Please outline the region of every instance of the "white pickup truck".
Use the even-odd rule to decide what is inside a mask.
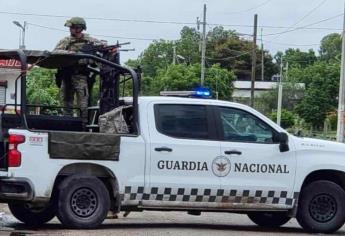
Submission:
[[[111,136],[117,139],[119,150],[110,157],[104,157],[104,152],[84,159],[85,153],[80,152],[80,158],[75,156],[73,149],[86,148],[99,145],[102,149],[101,139],[107,134],[81,132],[51,131],[17,128],[8,128],[7,151],[3,157],[6,161],[0,173],[0,199],[8,204],[13,215],[26,224],[42,224],[51,220],[56,215],[65,227],[80,228],[95,228],[101,224],[109,212],[155,210],[182,210],[195,215],[209,211],[247,214],[251,220],[261,227],[278,227],[288,222],[291,218],[296,217],[301,226],[308,231],[330,233],[339,229],[345,221],[345,144],[314,139],[295,137],[255,110],[245,105],[216,100],[168,97],[139,97],[136,105],[130,99],[122,102],[127,105],[131,102],[138,107],[137,126],[135,132]],[[73,143],[73,140],[84,136],[94,135],[99,142],[91,143]],[[67,134],[67,141],[54,137]],[[73,138],[68,141],[69,133]],[[104,149],[110,148],[106,144]]]

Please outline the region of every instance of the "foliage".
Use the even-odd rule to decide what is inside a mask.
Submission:
[[[219,63],[221,67],[230,70],[234,72],[238,79],[243,80],[250,80],[251,76],[252,58],[251,54],[253,45],[251,41],[243,39],[238,36],[235,31],[229,30],[225,30],[220,26],[214,28],[208,34],[207,53],[208,57],[207,60],[210,65],[217,63]],[[272,56],[267,52],[269,51],[264,51],[265,80],[270,80],[272,76],[278,72],[278,68],[272,61]],[[257,56],[257,63],[258,66],[257,70],[257,80],[261,75],[261,56]],[[256,50],[257,55],[261,55],[262,51],[257,48]]]
[[[189,65],[200,63],[200,41],[201,37],[199,32],[195,28],[183,27],[180,34],[180,39],[173,41],[160,40],[152,42],[145,51],[141,54],[137,60],[131,60],[126,63],[129,65],[136,65],[140,64],[142,66],[144,76],[152,78],[156,77],[161,69],[166,70],[173,61],[173,47],[176,47],[176,53],[179,57],[184,59],[177,60],[177,63],[185,63]],[[207,35],[208,39],[207,43],[206,52],[207,57],[206,62],[207,67],[210,67],[214,64],[219,64],[221,68],[233,71],[238,79],[246,80],[250,79],[251,73],[251,60],[252,42],[239,37],[235,31],[231,30],[224,30],[223,27],[214,27]],[[264,51],[265,77],[266,80],[270,80],[272,76],[278,72],[278,68],[273,62],[272,56],[266,51]],[[261,57],[258,57],[257,79],[261,76],[261,65],[260,67]],[[261,50],[257,48],[257,54],[261,56]]]
[[[292,127],[295,123],[296,115],[290,111],[286,110],[287,109],[282,109],[281,116],[281,127],[285,128],[284,129]],[[270,116],[273,121],[276,122],[277,118],[277,112],[275,111],[271,113],[271,116]]]
[[[284,52],[286,53],[278,52],[274,57],[278,65],[279,64],[281,63],[281,57],[283,57],[283,63],[289,62],[289,68],[293,67],[304,68],[315,63],[317,60],[315,53],[311,48],[307,52],[303,52],[298,49],[289,48]]]
[[[330,112],[327,116],[327,118],[326,118],[328,121],[330,125],[331,130],[336,130],[337,126],[337,113],[335,112]]]
[[[180,64],[176,65],[170,65],[167,70],[160,70],[158,75],[153,82],[156,95],[159,91],[170,90],[191,90],[196,87],[200,84],[200,64],[196,64],[189,66],[185,64]],[[221,69],[219,65],[216,64],[206,70],[204,86],[210,88],[214,93],[214,98],[218,91],[218,99],[230,100],[233,88],[232,83],[235,77],[233,73],[228,71],[224,69]]]
[[[153,41],[143,53],[141,53],[137,61],[131,60],[126,64],[137,65],[141,65],[143,69],[143,73],[145,76],[154,77],[156,76],[159,69],[166,69],[173,61],[173,47],[176,46],[176,53],[184,58],[184,62],[188,64],[192,64],[196,63],[200,61],[199,45],[200,39],[200,33],[196,31],[196,29],[187,27],[183,27],[180,34],[180,39],[175,41],[159,40]]]
[[[42,68],[34,68],[29,71],[27,78],[27,100],[29,104],[39,105],[56,106],[60,105],[59,93],[59,89],[55,83],[55,70],[51,70]]]
[[[201,59],[200,54],[199,45],[201,37],[199,32],[194,28],[187,27],[183,27],[180,34],[181,38],[175,42],[177,55],[178,54],[185,58],[185,61],[183,61],[189,65],[200,62]]]
[[[282,107],[287,110],[292,111],[294,110],[294,108],[302,98],[304,93],[304,87],[297,83],[288,81],[283,83],[282,98]],[[267,115],[271,113],[273,111],[277,109],[278,91],[278,86],[273,89],[269,91],[263,93],[255,99],[255,108]]]
[[[301,102],[297,105],[295,109],[299,116],[312,125],[317,128],[322,126],[327,114],[328,113],[333,110],[337,107],[337,101],[339,81],[339,77],[340,69],[337,64],[331,64],[324,62],[318,62],[302,70],[295,74],[295,78],[300,81],[306,83],[306,90],[305,95]]]
[[[100,77],[98,76],[96,76],[94,85],[93,86],[91,91],[90,92],[90,100],[91,106],[96,106],[99,100],[100,96]]]
[[[321,60],[328,62],[338,62],[340,61],[341,49],[342,40],[341,39],[341,35],[337,33],[333,33],[324,37],[321,41],[320,49],[319,51]]]
[[[134,64],[138,65],[138,64],[142,65],[143,73],[146,77],[147,76],[153,77],[157,75],[157,70],[162,68],[166,68],[168,65],[172,63],[173,51],[173,42],[171,41],[161,40],[159,41],[155,40],[154,42],[149,45],[139,57],[137,62],[136,63],[133,59],[132,61],[126,63],[129,64]]]

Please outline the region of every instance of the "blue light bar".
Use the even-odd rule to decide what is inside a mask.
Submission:
[[[190,91],[161,91],[160,94],[162,96],[169,96],[180,97],[199,98],[210,98],[212,94],[211,95],[211,91],[207,88],[203,87],[198,87]]]
[[[211,95],[211,93],[209,89],[204,87],[198,87],[194,89],[193,97],[205,98],[209,98]]]

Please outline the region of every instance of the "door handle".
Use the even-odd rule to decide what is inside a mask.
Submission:
[[[240,155],[243,153],[240,151],[234,150],[230,150],[228,151],[224,151],[225,154],[229,155],[233,154]]]
[[[170,152],[174,151],[170,148],[168,147],[157,147],[156,146],[155,151],[162,152],[163,151]]]

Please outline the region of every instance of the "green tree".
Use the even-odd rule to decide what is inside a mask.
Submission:
[[[197,87],[200,83],[200,64],[195,64],[189,66],[185,64],[179,64],[177,65],[170,65],[167,70],[160,70],[158,75],[154,81],[154,87],[158,95],[159,91],[170,90],[191,90]],[[218,92],[218,99],[230,100],[232,93],[233,89],[232,82],[235,78],[234,74],[225,69],[221,69],[219,65],[214,65],[206,70],[205,81],[204,86],[210,88],[213,92],[213,97],[217,97],[216,96]]]
[[[279,52],[278,51],[274,58],[279,66],[280,65],[281,59],[281,57],[283,57],[283,61],[284,63],[288,62],[290,68],[295,67],[305,68],[306,67],[313,64],[317,61],[317,57],[312,49],[310,49],[306,52],[304,52],[299,49],[296,49],[290,48],[285,51],[285,53]]]
[[[180,36],[181,38],[175,42],[177,54],[182,56],[186,59],[185,60],[184,62],[188,64],[188,65],[200,62],[201,59],[199,49],[199,45],[201,37],[199,32],[194,28],[186,27],[185,25],[181,31]]]
[[[27,78],[27,100],[29,104],[39,105],[56,106],[60,105],[59,90],[55,83],[55,70],[46,69],[42,68],[34,68],[29,71]]]
[[[231,30],[225,30],[220,26],[214,28],[208,34],[207,53],[208,57],[207,60],[209,64],[219,63],[221,67],[229,70],[233,70],[238,79],[243,80],[250,80],[251,76],[252,58],[252,42],[239,37],[235,31]],[[278,67],[273,63],[272,58],[268,51],[264,51],[265,80],[270,80],[272,76],[278,72]],[[261,78],[261,56],[257,58],[257,79]],[[257,48],[257,55],[261,55],[262,51]]]
[[[157,71],[162,68],[167,69],[168,65],[172,63],[173,57],[173,42],[171,41],[162,40],[158,41],[155,41],[149,45],[149,47],[145,49],[143,53],[141,53],[137,61],[132,60],[126,63],[129,64],[140,64],[142,67],[144,76],[154,77],[157,75]]]
[[[299,81],[305,83],[306,87],[305,95],[300,103],[296,107],[296,111],[302,119],[311,124],[316,128],[322,127],[327,114],[337,108],[337,100],[339,85],[339,79],[340,69],[338,64],[332,64],[325,62],[318,62],[300,71],[295,71],[294,78]]]
[[[186,59],[179,61],[188,65],[200,63],[200,52],[199,48],[200,44],[200,34],[195,28],[187,27],[183,27],[180,34],[180,39],[173,41],[159,40],[161,41],[153,41],[143,53],[141,53],[137,60],[130,60],[126,63],[129,65],[141,65],[143,69],[143,81],[147,82],[146,77],[151,78],[155,78],[161,69],[166,70],[173,60],[173,47],[176,47],[176,53]],[[220,67],[234,72],[238,79],[250,79],[251,71],[251,58],[252,42],[239,37],[235,31],[231,30],[226,30],[221,27],[214,27],[207,35],[208,38],[206,52],[207,57],[206,66],[210,67],[214,64],[219,64]],[[273,74],[278,73],[278,67],[273,63],[271,55],[266,50],[264,62],[265,66],[265,79],[270,80]],[[258,57],[257,78],[261,76],[260,69],[261,57]],[[257,49],[258,56],[262,52],[258,49]]]
[[[295,115],[295,114],[290,111],[286,110],[287,109],[282,109],[281,116],[281,127],[283,127],[285,129],[292,127],[295,123],[296,116]],[[272,111],[270,118],[271,116],[272,121],[276,122],[277,118],[277,113],[275,110],[273,113]]]
[[[342,42],[341,35],[337,33],[333,33],[323,37],[323,39],[321,41],[320,49],[319,51],[321,60],[328,62],[340,61],[341,50],[341,46]]]

